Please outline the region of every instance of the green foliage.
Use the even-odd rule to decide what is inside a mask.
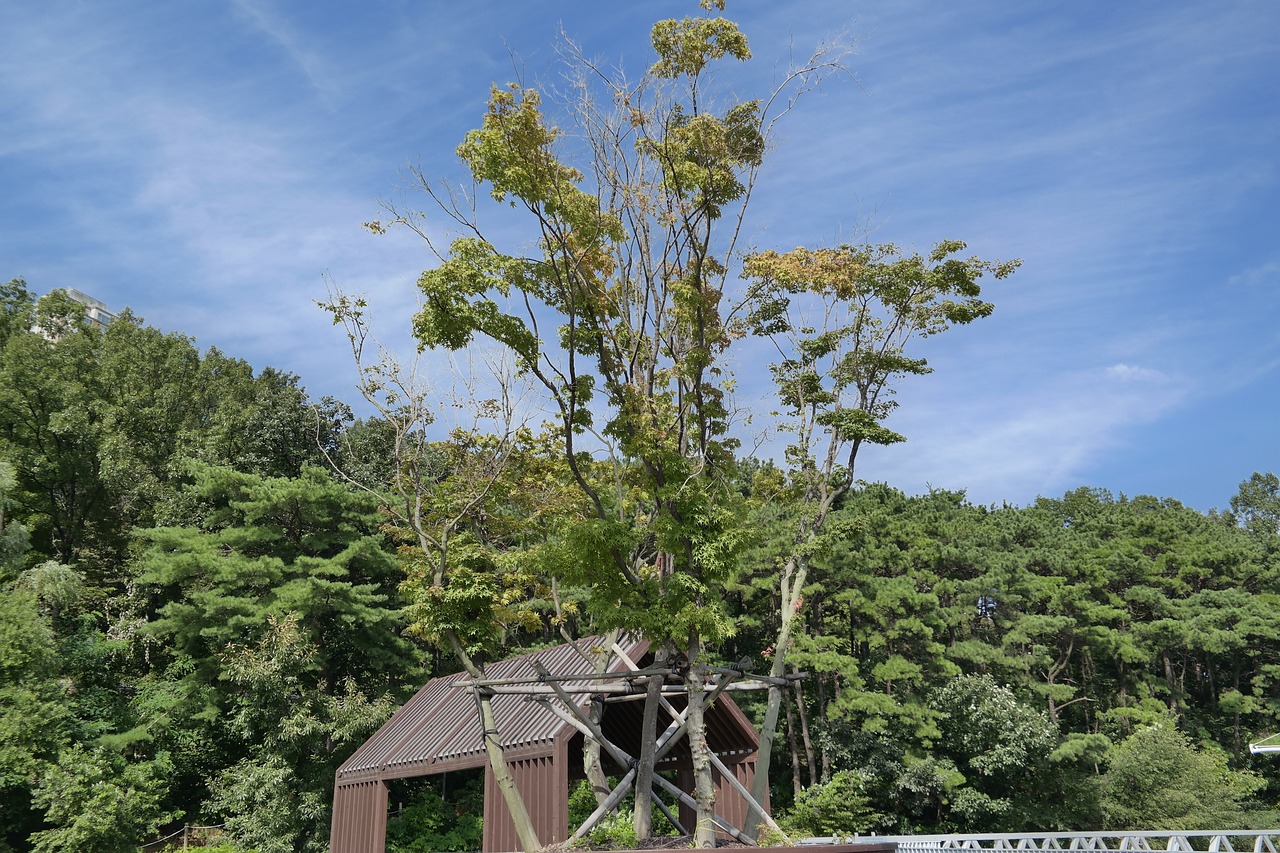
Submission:
[[[905,440],[881,423],[894,409],[892,383],[901,377],[931,373],[924,359],[907,357],[905,349],[913,337],[927,337],[989,315],[994,305],[981,300],[980,278],[1005,279],[1018,268],[1020,261],[1000,262],[954,258],[966,245],[954,240],[937,244],[927,258],[915,254],[903,256],[893,244],[757,252],[745,258],[743,275],[754,283],[742,331],[771,338],[785,357],[771,367],[787,419],[786,427],[798,435],[788,452],[795,474],[804,477],[817,463],[813,426],[826,427],[834,451],[851,442],[854,457],[859,443],[890,444]],[[817,477],[831,478],[831,454]],[[810,326],[814,315],[824,317],[821,327]]]
[[[438,851],[457,851],[463,853],[480,849],[483,835],[483,792],[482,777],[477,775],[469,783],[457,784],[456,775],[448,777],[451,784],[448,801],[433,787],[434,779],[418,788],[414,797],[388,822],[386,840],[386,853],[434,853]]]
[[[57,291],[35,303],[23,285],[11,282],[0,304],[3,343],[0,352],[0,454],[15,470],[16,486],[9,495],[18,516],[30,531],[36,558],[52,559],[81,571],[95,588],[118,589],[132,529],[154,525],[172,511],[187,457],[275,476],[298,476],[304,463],[318,461],[337,428],[325,406],[313,407],[294,377],[268,368],[256,376],[247,362],[230,359],[213,349],[203,357],[189,338],[148,327],[126,309],[105,330],[85,321],[83,306]]]
[[[589,834],[578,842],[578,846],[596,849],[608,849],[621,850],[636,849],[640,841],[634,827],[634,791],[625,797],[615,810],[596,824]],[[583,779],[570,789],[568,804],[568,827],[571,834],[597,809],[597,803],[589,782]],[[664,815],[655,812],[652,831],[655,836],[674,836],[677,830]],[[619,779],[611,777],[610,784],[616,784]]]
[[[872,830],[883,817],[873,809],[867,790],[869,780],[857,771],[843,770],[834,774],[827,782],[807,788],[797,796],[793,805],[778,822],[786,834],[818,837],[851,836]]]
[[[222,671],[219,655],[229,644],[260,638],[272,619],[296,613],[302,630],[324,651],[308,675],[317,683],[336,687],[348,674],[362,677],[404,672],[408,646],[397,636],[401,618],[386,605],[393,600],[399,571],[379,529],[381,522],[375,503],[335,482],[319,469],[308,468],[300,478],[264,478],[227,469],[195,465],[186,497],[204,507],[200,527],[154,528],[140,534],[145,547],[136,581],[149,596],[156,615],[145,631],[197,665],[195,677],[212,680]]]
[[[134,853],[140,839],[152,836],[161,824],[179,816],[165,808],[164,800],[172,767],[167,755],[162,753],[151,761],[127,761],[122,757],[104,750],[77,744],[60,752],[57,762],[46,769],[35,791],[34,802],[45,809],[45,821],[53,827],[34,833],[31,838],[36,853],[73,850],[99,853]]]
[[[37,302],[20,280],[0,288],[0,849],[132,849],[171,814],[199,815],[213,782],[249,756],[273,773],[277,805],[293,798],[317,804],[306,831],[319,838],[327,831],[328,790],[336,764],[392,710],[385,694],[417,679],[415,656],[401,636],[398,562],[383,535],[377,499],[358,498],[309,463],[328,455],[352,467],[367,466],[378,445],[359,432],[344,446],[339,439],[351,414],[332,400],[313,407],[294,377],[211,352],[202,356],[187,337],[157,331],[124,310],[105,330],[85,321],[83,307],[59,291]],[[306,654],[277,655],[266,645],[290,618]],[[288,662],[288,669],[248,682],[246,659]],[[138,528],[150,528],[135,549]],[[225,785],[227,803],[238,795]]]
[[[587,837],[592,847],[604,849],[635,849],[639,841],[634,825],[634,816],[633,811],[622,809],[601,820]]]
[[[10,338],[17,334],[28,332],[33,325],[36,300],[35,296],[29,289],[24,279],[18,278],[10,280],[0,287],[0,348],[4,347]]]
[[[565,163],[557,149],[565,138],[544,115],[540,93],[521,86],[493,89],[481,127],[469,133],[456,152],[478,182],[488,184],[492,197],[527,212],[539,250],[533,258],[503,251],[479,234],[455,240],[440,264],[419,279],[426,300],[413,325],[422,346],[460,349],[480,334],[510,348],[520,368],[542,387],[559,418],[564,460],[596,519],[583,532],[571,528],[555,543],[549,564],[577,566],[572,582],[590,590],[590,612],[659,640],[723,637],[730,629],[713,592],[730,573],[744,539],[722,477],[734,443],[726,437],[724,389],[715,357],[729,342],[718,308],[727,270],[710,250],[708,232],[730,204],[742,199],[764,152],[761,104],[749,100],[714,115],[697,102],[698,78],[710,62],[729,56],[749,58],[745,37],[725,19],[694,18],[656,24],[653,41],[659,57],[651,76],[675,84],[650,104],[643,86],[621,104],[616,120],[637,129],[635,138],[609,155],[635,163],[632,174],[660,174],[662,184],[632,183],[601,167],[589,175]],[[574,444],[597,416],[604,419],[595,429],[614,449],[606,469],[585,461]],[[559,317],[559,349],[536,333],[545,313]],[[432,607],[457,603],[438,581]],[[517,317],[499,306],[523,304],[530,310]],[[680,341],[664,344],[678,328]],[[656,267],[646,258],[664,257]]]
[[[965,782],[952,790],[949,803],[952,820],[962,827],[982,827],[995,823],[1015,829],[1033,829],[1039,825],[1045,805],[1044,795],[1058,790],[1052,779],[1063,776],[1070,768],[1050,765],[1049,756],[1059,740],[1058,728],[1049,722],[1045,714],[1021,704],[1010,689],[998,685],[990,676],[961,676],[946,683],[932,696],[930,705],[939,715],[939,739],[934,743],[933,755],[950,759]]]
[[[381,532],[376,502],[339,484],[318,469],[306,468],[300,478],[268,478],[195,464],[184,499],[200,507],[199,526],[145,530],[136,582],[155,616],[141,629],[141,640],[158,639],[164,648],[149,651],[156,666],[137,701],[146,723],[162,732],[162,740],[210,778],[212,791],[205,808],[226,817],[229,832],[241,842],[266,849],[322,849],[327,843],[329,791],[336,766],[395,709],[392,695],[415,670],[412,651],[399,633],[405,620],[395,607],[398,565]]]
[[[1233,515],[1245,528],[1257,534],[1265,534],[1274,535],[1280,532],[1280,478],[1269,472],[1265,474],[1254,472],[1251,477],[1240,485],[1237,495],[1232,497],[1230,504]]]
[[[1171,500],[1117,497],[1087,488],[1025,507],[973,507],[959,494],[942,491],[910,498],[885,486],[867,485],[850,493],[832,516],[833,529],[815,544],[792,661],[815,677],[804,689],[815,748],[833,767],[867,773],[873,807],[885,815],[884,828],[1013,831],[1022,827],[1085,828],[1103,823],[1099,774],[1106,770],[1113,748],[1139,729],[1174,718],[1178,729],[1221,746],[1233,771],[1245,766],[1249,739],[1276,730],[1280,707],[1273,700],[1280,663],[1275,534],[1239,528],[1235,519],[1197,513]],[[771,620],[756,598],[772,590],[774,579],[763,572],[733,586],[740,631],[725,653],[749,654],[772,643]],[[785,535],[786,503],[761,505],[759,521],[771,535]],[[778,480],[760,472],[760,488],[779,489]],[[995,679],[983,686],[962,673]]]
[[[657,22],[652,28],[651,41],[659,59],[651,69],[651,73],[658,78],[674,79],[683,76],[697,77],[709,62],[730,56],[741,61],[749,59],[751,54],[745,37],[733,22],[723,18],[688,18],[680,20],[665,20]]]
[[[229,728],[249,746],[250,755],[225,770],[213,781],[209,807],[225,819],[228,834],[240,843],[266,853],[327,850],[332,778],[341,760],[390,716],[397,706],[390,696],[368,699],[350,675],[340,687],[314,686],[308,675],[318,667],[321,648],[301,629],[299,615],[292,613],[280,620],[270,619],[266,635],[254,645],[233,645],[222,654],[226,680],[234,691],[229,708]]]
[[[1225,754],[1212,747],[1206,750],[1197,749],[1186,736],[1166,722],[1135,731],[1111,752],[1107,770],[1100,779],[1105,827],[1109,829],[1203,830],[1239,825],[1242,802],[1261,787],[1263,781],[1255,773],[1229,770]]]
[[[279,758],[273,756],[262,759],[241,761],[224,772],[211,786],[210,808],[217,814],[224,815],[228,832],[240,844],[259,853],[319,853],[328,849],[327,829],[331,792],[310,787],[300,790],[296,780],[296,771]]]
[[[0,590],[0,850],[7,844],[21,850],[28,835],[41,826],[40,813],[31,801],[34,787],[50,766],[56,763],[58,752],[68,744],[75,727],[62,685],[58,681],[58,662],[56,638],[47,620],[40,612],[38,600],[27,590],[11,587]]]

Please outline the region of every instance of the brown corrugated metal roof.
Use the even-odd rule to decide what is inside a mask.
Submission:
[[[474,696],[469,688],[454,686],[465,679],[465,675],[455,674],[431,680],[340,767],[337,774],[338,785],[363,779],[428,775],[484,765],[486,760]],[[553,751],[555,739],[571,727],[537,703],[521,695],[499,694],[492,701],[503,748],[527,754]],[[535,659],[557,676],[589,675],[595,672],[589,658],[599,652],[599,638],[590,638],[490,664],[485,673],[488,679],[536,678]],[[586,682],[566,682],[565,689],[583,706],[590,700]],[[619,644],[633,660],[640,657],[648,646],[642,641],[626,640]],[[610,671],[624,671],[625,665],[615,659]]]

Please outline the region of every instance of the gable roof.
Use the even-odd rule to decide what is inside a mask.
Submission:
[[[438,677],[427,683],[337,770],[336,781],[339,786],[363,781],[431,775],[487,765],[476,701],[465,673]],[[485,673],[488,680],[536,679],[535,660],[555,675],[580,708],[589,705],[598,656],[610,653],[599,637],[592,637],[489,664]],[[530,696],[499,692],[492,700],[500,740],[507,755],[513,759],[556,754],[558,744],[576,735],[577,730]],[[727,759],[754,754],[758,742],[755,729],[726,694],[708,710],[708,739],[713,750]],[[638,748],[642,701],[611,704],[605,718],[606,734],[612,731],[624,748]],[[617,645],[637,664],[648,650],[647,641],[624,638]],[[608,672],[625,673],[630,667],[613,655]],[[673,754],[665,764],[678,759]],[[583,681],[571,680],[581,674]]]
[[[350,780],[428,775],[481,766],[487,763],[475,698],[470,688],[458,685],[470,679],[463,673],[435,678],[424,686],[337,770],[338,784]],[[553,750],[555,741],[572,728],[527,696],[499,693],[492,701],[503,749],[512,755]],[[558,676],[595,675],[594,658],[608,653],[597,636],[493,663],[486,668],[487,679],[537,678],[533,665],[535,659]],[[588,682],[568,682],[562,684],[575,701],[584,706],[590,701]],[[624,638],[619,645],[633,661],[644,654],[648,643]],[[615,657],[609,671],[620,672],[628,668]]]

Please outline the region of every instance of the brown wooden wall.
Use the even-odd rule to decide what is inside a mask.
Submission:
[[[388,806],[388,788],[380,779],[336,786],[331,830],[330,853],[384,853]]]
[[[715,797],[714,812],[741,829],[745,829],[748,808],[746,800],[723,778],[719,771],[712,768]],[[727,765],[746,789],[750,790],[753,781],[756,762],[753,755],[751,759]],[[677,816],[688,832],[694,832],[696,823],[696,811],[682,802]],[[680,769],[679,784],[684,791],[692,792],[694,788],[693,770],[687,766]],[[730,839],[729,834],[718,831],[717,836],[722,839]],[[767,797],[763,805],[768,811],[769,803]]]
[[[567,791],[569,787],[568,762],[553,755],[543,755],[508,761],[517,786],[524,798],[540,842],[545,846],[567,840],[568,835]],[[485,809],[482,853],[509,853],[523,850],[515,833],[514,824],[491,769],[485,768]]]

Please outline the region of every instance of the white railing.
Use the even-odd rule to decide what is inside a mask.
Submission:
[[[972,850],[1017,851],[1045,850],[1058,851],[1171,851],[1215,853],[1278,853],[1276,844],[1280,841],[1280,829],[1269,831],[1223,831],[1213,832],[1101,831],[1057,833],[1049,832],[1032,833],[833,837],[805,839],[799,843],[803,845],[894,842],[905,851]]]

